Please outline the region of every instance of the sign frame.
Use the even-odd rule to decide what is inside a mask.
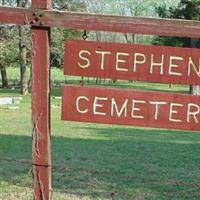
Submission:
[[[93,14],[72,12],[65,12],[52,10],[52,0],[32,0],[32,8],[20,8],[4,6],[0,6],[0,23],[7,24],[27,25],[31,26],[32,32],[32,66],[33,70],[32,85],[32,116],[33,138],[32,148],[34,192],[35,200],[51,200],[51,141],[50,136],[51,132],[50,111],[50,65],[49,61],[50,47],[50,31],[51,27],[58,27],[104,31],[153,35],[200,38],[200,21],[169,19],[154,18],[134,17],[114,16]]]

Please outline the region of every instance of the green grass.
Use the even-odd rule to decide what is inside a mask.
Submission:
[[[52,97],[50,102],[57,107],[51,108],[52,116],[52,137],[53,173],[53,199],[58,200],[77,200],[81,199],[86,200],[104,200],[111,199],[112,193],[115,200],[130,200],[135,199],[139,200],[148,199],[152,200],[173,199],[200,199],[200,135],[196,132],[152,129],[124,126],[93,124],[73,122],[64,122],[60,120],[61,101]],[[15,199],[23,200],[32,199],[32,192],[31,167],[30,163],[25,161],[31,161],[31,96],[29,95],[23,98],[18,110],[11,110],[6,107],[0,106],[0,199],[4,200]],[[150,84],[135,82],[132,83],[119,81],[116,86],[123,88],[130,88],[154,90],[175,91],[186,93],[188,88],[184,86],[174,86],[170,89],[168,85],[160,84]],[[0,89],[1,96],[19,96],[19,90],[5,89]],[[61,87],[56,87],[52,89],[52,96],[61,96]],[[73,77],[67,78],[68,83],[75,83],[79,82],[79,78]],[[105,85],[110,86],[115,86],[112,82],[106,81]],[[91,79],[90,84],[95,82]]]
[[[169,84],[154,83],[136,82],[133,81],[132,83],[127,81],[117,81],[117,83],[113,83],[111,80],[107,79],[106,80],[102,80],[102,81],[101,85],[99,83],[98,85],[110,86],[118,87],[123,88],[131,88],[138,89],[153,90],[162,91],[173,92],[188,93],[189,91],[189,87],[185,85],[172,85],[170,88]],[[70,76],[65,76],[64,77],[63,70],[56,68],[52,68],[51,71],[51,79],[52,83],[57,82],[73,84],[75,83],[75,84],[79,83],[82,79],[80,77]],[[7,70],[9,80],[19,80],[20,74],[19,69],[15,67],[8,67]],[[91,85],[92,85],[96,84],[96,80],[93,78],[89,78],[85,77],[83,78],[84,84]],[[61,95],[61,92],[60,87],[53,87],[51,92],[55,95]],[[27,77],[31,76],[30,75],[30,70],[28,67],[27,72]],[[14,93],[16,92],[9,91],[9,95]],[[5,91],[1,91],[2,94]],[[1,77],[0,75],[0,79],[1,81]]]

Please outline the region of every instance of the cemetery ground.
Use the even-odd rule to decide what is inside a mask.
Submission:
[[[150,199],[154,200],[161,199],[200,199],[200,134],[196,132],[167,130],[123,126],[68,122],[61,121],[61,98],[56,98],[61,96],[61,86],[52,86],[51,99],[52,143],[52,152],[53,196],[53,200],[76,200],[80,199],[87,200],[108,199],[127,200],[136,199],[140,200],[145,199]],[[32,139],[31,134],[32,130],[31,125],[31,95],[29,94],[22,99],[18,109],[9,109],[9,106],[0,106],[0,199],[5,200],[17,199],[22,200],[32,199],[31,146]],[[119,81],[114,84],[107,80],[104,84],[115,87],[168,91],[178,91],[184,93],[188,92],[188,87],[174,85],[169,89],[169,85],[133,82],[123,82]],[[0,89],[0,97],[19,96],[19,89],[9,88],[11,89]],[[52,80],[63,79],[63,75],[59,71],[54,69],[52,72]],[[78,83],[81,78],[67,77],[64,82],[73,83]],[[93,79],[90,79],[90,84],[94,83]],[[15,74],[12,69],[9,73]],[[84,78],[86,84],[88,79]]]

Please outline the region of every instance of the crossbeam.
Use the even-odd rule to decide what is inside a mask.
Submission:
[[[52,10],[47,10],[28,8],[18,8],[14,7],[0,6],[0,23],[9,24],[14,24],[27,25],[49,27],[59,27],[68,28],[83,29],[101,31],[106,31],[127,33],[142,34],[152,35],[169,36],[185,37],[196,38],[200,38],[200,22],[198,21],[185,20],[173,19],[151,18],[139,17],[128,17],[122,16],[104,15],[83,13],[62,11]]]

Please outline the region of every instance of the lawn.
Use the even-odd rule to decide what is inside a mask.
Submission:
[[[53,87],[52,92],[51,102],[52,108],[52,144],[53,166],[53,199],[56,200],[101,200],[113,199],[120,200],[130,200],[135,199],[139,200],[148,199],[152,200],[171,199],[200,199],[200,135],[196,132],[153,129],[149,129],[136,127],[69,122],[60,121],[61,101],[53,97],[61,95],[61,87]],[[10,109],[7,107],[0,107],[0,195],[0,199],[5,200],[17,199],[22,200],[32,199],[31,160],[31,95],[24,97],[18,109]],[[105,81],[105,85],[130,88],[154,90],[175,91],[186,93],[188,88],[184,86],[173,86],[170,89],[168,85],[160,84],[150,84],[134,82],[118,82],[115,85],[109,81]],[[0,89],[1,96],[19,96],[19,89]],[[74,77],[64,80],[77,84],[80,80]],[[95,82],[91,79],[90,84]]]

